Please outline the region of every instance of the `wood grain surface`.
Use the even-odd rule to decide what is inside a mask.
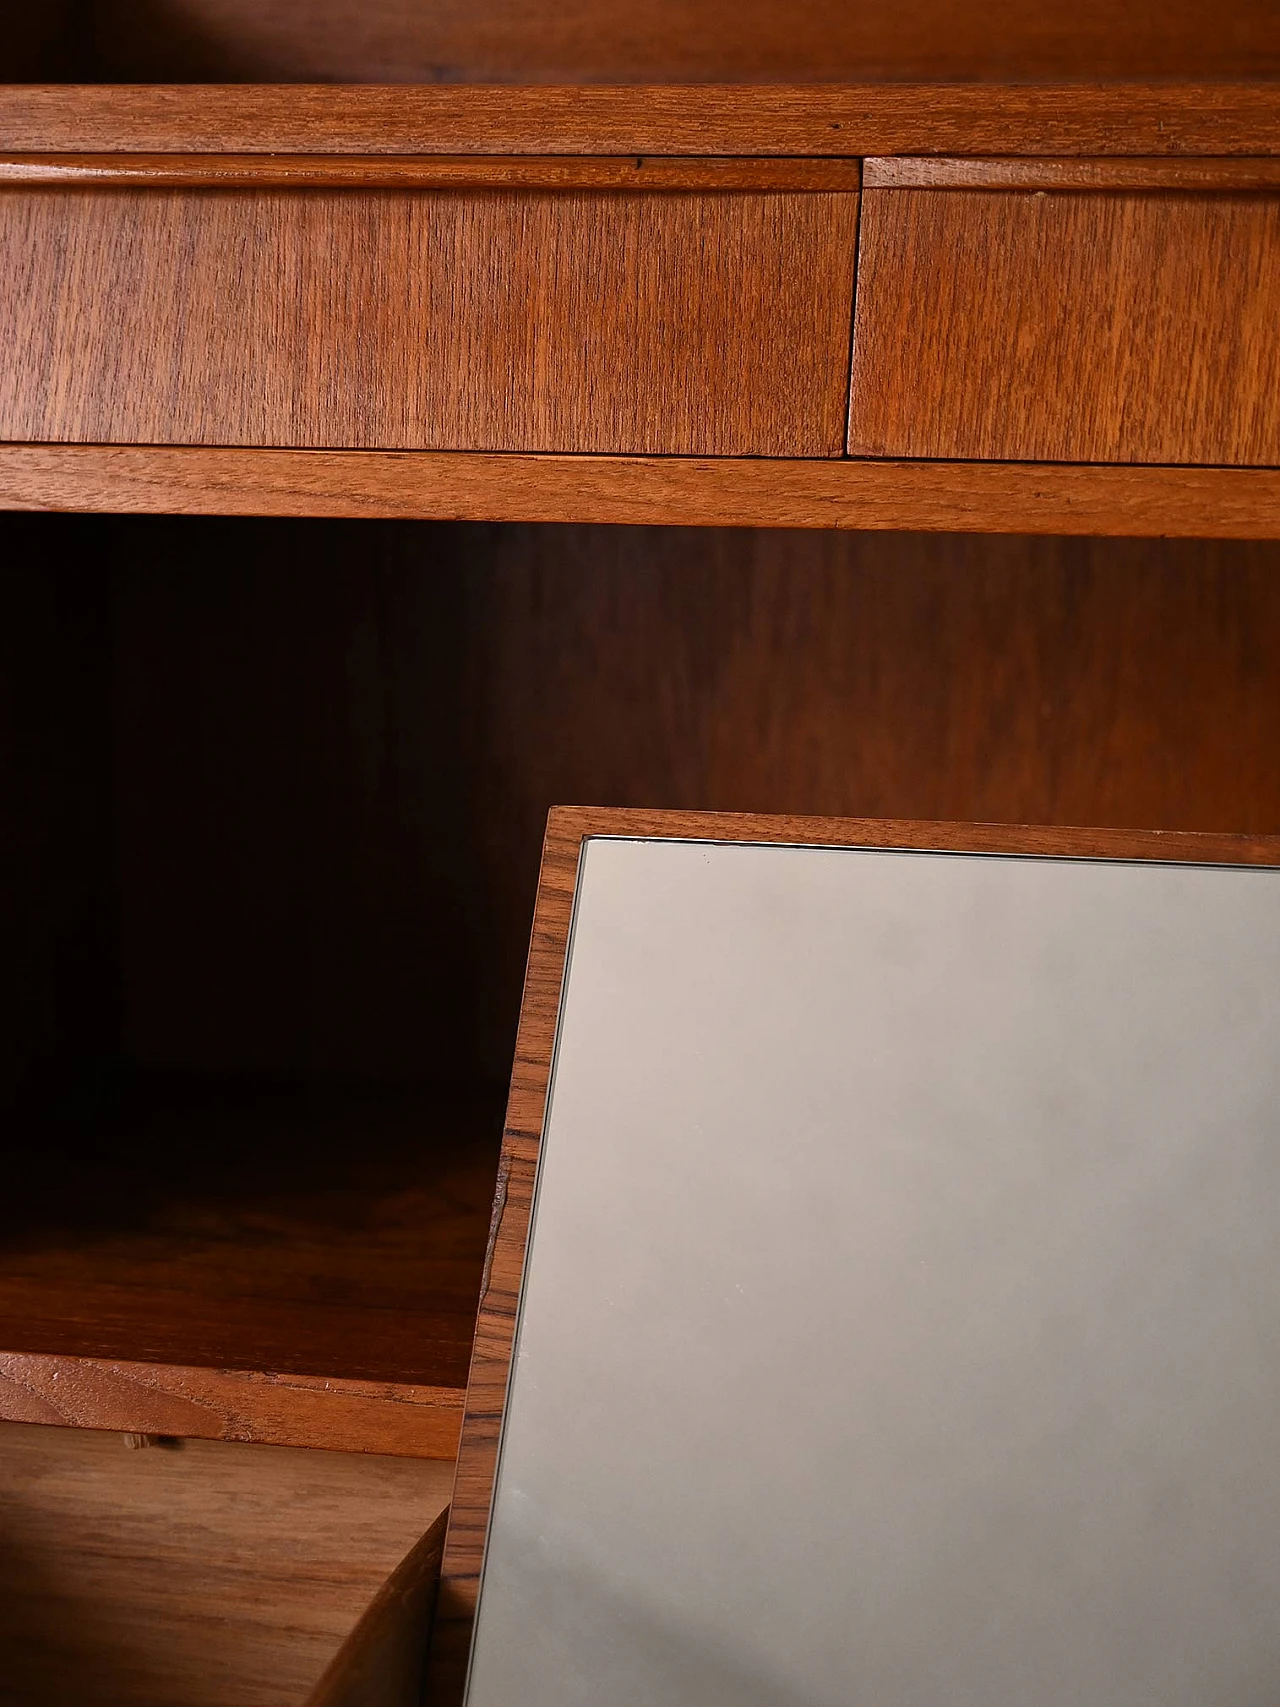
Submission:
[[[868,188],[925,188],[1134,189],[1231,190],[1274,189],[1280,187],[1280,158],[1108,158],[1087,159],[892,157],[866,159],[863,178]]]
[[[864,192],[848,445],[856,455],[1095,462],[1280,465],[1280,195],[1111,194],[878,189]]]
[[[0,187],[267,189],[271,188],[528,189],[670,191],[856,192],[860,182],[860,162],[846,159],[611,157],[443,155],[118,154],[12,154],[0,156]],[[1231,171],[1231,162],[1218,162],[1218,171]],[[1280,181],[1279,166],[1271,181]]]
[[[422,1707],[431,1617],[438,1579],[448,1514],[443,1513],[387,1579],[306,1700],[305,1707]]]
[[[1267,76],[1280,72],[1280,27],[1267,0],[1234,0],[1225,17],[1209,14],[1193,0],[1131,0],[1121,9],[1099,0],[996,0],[960,7],[946,0],[908,0],[894,7],[817,0],[745,6],[716,0],[570,0],[550,13],[532,0],[446,0],[427,9],[402,0],[316,0],[302,12],[288,0],[186,0],[180,11],[142,0],[100,0],[95,14],[97,61],[109,79],[216,81],[273,78],[323,82],[552,81],[610,82],[708,80],[998,79]]]
[[[0,444],[0,505],[12,511],[32,510],[237,516],[659,524],[708,526],[1233,538],[1280,538],[1280,474],[1272,470],[878,460],[706,459],[432,453],[389,453]]]
[[[582,839],[602,835],[766,843],[954,850],[1096,858],[1146,859],[1260,865],[1280,865],[1280,838],[1064,828],[627,810],[559,808],[548,817],[503,1145],[497,1215],[481,1302],[438,1601],[432,1659],[433,1707],[450,1707],[460,1701],[488,1524],[563,978]]]
[[[452,1470],[447,1464],[192,1441],[174,1449],[126,1450],[119,1436],[5,1423],[0,1432],[0,1700],[28,1707],[53,1707],[79,1700],[123,1707],[301,1707],[400,1561],[438,1524],[448,1500]]]
[[[406,193],[15,190],[0,196],[0,250],[16,259],[0,283],[9,357],[0,369],[0,437],[21,440],[836,456],[843,436],[857,196],[834,194]]]
[[[0,1352],[0,1420],[173,1437],[208,1439],[451,1460],[456,1457],[464,1393],[462,1388],[436,1388],[235,1370],[220,1370]]]
[[[765,155],[1071,155],[1262,155],[1280,152],[1280,99],[1269,81],[1096,83],[1068,80],[1010,84],[871,82],[801,86],[712,83],[629,87],[556,86],[460,87],[431,82],[419,87],[249,84],[234,88],[145,84],[15,84],[0,88],[0,152],[210,152]]]

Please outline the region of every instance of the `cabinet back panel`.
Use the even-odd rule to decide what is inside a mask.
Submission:
[[[1260,77],[1280,71],[1280,27],[1270,0],[1235,0],[1227,17],[1209,13],[1195,0],[1140,0],[1117,9],[1109,0],[999,0],[959,6],[952,0],[908,0],[894,7],[849,0],[745,0],[569,0],[554,8],[542,0],[446,0],[427,6],[412,0],[257,0],[97,0],[97,46],[105,75],[126,80],[456,82],[855,81],[875,77],[903,80],[1084,77]]]
[[[1242,830],[1280,830],[1280,555],[1274,545],[584,527],[122,520],[110,525],[118,545],[117,812],[128,1052],[151,1063],[411,1075],[444,1070],[506,1078],[546,809],[555,802]]]
[[[90,72],[90,64],[96,59],[92,46],[92,27],[74,0],[51,0],[39,7],[9,8],[0,42],[0,82],[31,82],[74,81]]]
[[[1255,830],[1280,829],[1280,557],[1276,545],[529,526],[458,529],[466,644],[459,733],[465,755],[457,885],[472,946],[459,983],[471,991],[473,1045],[497,1066],[509,1060],[546,810],[554,802],[1006,822]]]
[[[856,194],[699,194],[55,191],[0,194],[0,249],[14,258],[0,287],[9,354],[0,377],[0,437],[21,440],[339,447],[826,456],[842,449],[857,202]]]
[[[0,1097],[29,1075],[96,1054],[114,1036],[118,951],[112,812],[111,663],[111,588],[92,546],[91,522],[7,514],[0,518],[0,943]]]
[[[591,527],[12,516],[0,522],[9,554],[0,637],[0,746],[9,811],[0,912],[9,945],[1,991],[10,1079],[101,1045],[143,1065],[207,1073],[506,1078],[546,809],[552,802],[1277,832],[1280,827],[1280,556],[1274,544]]]

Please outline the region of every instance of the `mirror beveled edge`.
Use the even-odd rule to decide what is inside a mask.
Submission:
[[[431,1707],[461,1707],[495,1477],[537,1168],[582,844],[593,836],[1018,855],[1033,857],[1280,866],[1280,836],[1242,834],[720,813],[556,806],[549,813],[543,852],[454,1489],[433,1627],[427,1700]]]

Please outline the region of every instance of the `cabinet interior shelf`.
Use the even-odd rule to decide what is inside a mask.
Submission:
[[[456,1434],[467,1370],[494,1186],[501,1102],[493,1093],[315,1087],[289,1090],[231,1084],[148,1085],[143,1081],[93,1115],[31,1122],[10,1187],[0,1258],[0,1415],[154,1431],[446,1454]]]

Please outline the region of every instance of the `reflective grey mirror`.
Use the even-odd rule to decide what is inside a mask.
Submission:
[[[598,838],[585,844],[467,1701],[476,1707],[1259,1707],[1280,1699],[1280,880],[1276,870]]]

